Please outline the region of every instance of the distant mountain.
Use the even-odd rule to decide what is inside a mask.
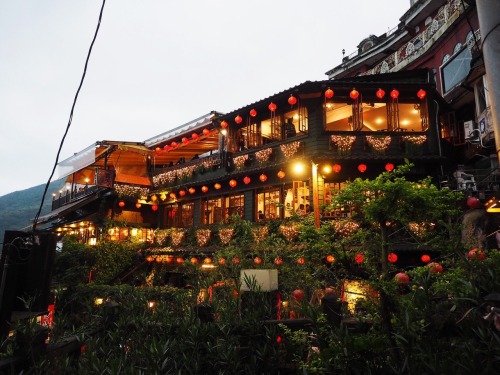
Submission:
[[[0,197],[0,243],[3,243],[4,234],[5,230],[18,230],[32,224],[31,221],[35,216],[39,208],[45,184],[43,184],[23,190],[10,193]],[[51,182],[44,201],[41,216],[51,211],[52,192],[59,189],[63,184],[65,180],[59,180]]]

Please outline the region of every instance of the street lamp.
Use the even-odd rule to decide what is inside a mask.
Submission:
[[[311,183],[312,187],[313,205],[313,210],[316,230],[320,228],[320,213],[319,204],[318,181],[318,165],[311,160]],[[305,167],[302,163],[297,163],[294,167],[294,171],[298,174],[300,174],[304,171]]]

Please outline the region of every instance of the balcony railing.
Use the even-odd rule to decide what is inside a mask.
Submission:
[[[91,195],[97,192],[100,188],[97,186],[88,186],[80,188],[82,189],[77,191],[72,191],[69,189],[61,192],[57,195],[54,194],[51,209],[52,211],[61,207],[67,204],[74,202],[83,198]]]

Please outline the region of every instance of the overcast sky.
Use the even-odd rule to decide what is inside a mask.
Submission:
[[[355,51],[360,41],[371,34],[380,35],[396,26],[410,4],[410,0],[313,0],[309,1],[289,0],[204,0],[107,0],[99,33],[90,60],[85,81],[77,102],[71,126],[60,156],[60,161],[100,140],[142,141],[212,111],[228,112],[304,82],[327,79],[325,72],[341,63],[343,49],[349,54]],[[56,159],[57,151],[67,125],[72,103],[82,74],[86,56],[96,27],[102,0],[2,0],[0,4],[0,161],[1,171],[0,196],[47,182]]]

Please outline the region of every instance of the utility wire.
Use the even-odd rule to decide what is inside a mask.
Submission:
[[[71,126],[74,110],[78,96],[82,87],[85,78],[88,65],[91,53],[98,34],[102,18],[104,8],[106,0],[103,0],[99,16],[97,25],[93,39],[89,48],[85,63],[84,70],[82,75],[81,80],[75,95],[72,105],[67,126],[64,134],[61,140],[59,147],[54,165],[50,176],[46,184],[40,204],[38,211],[34,219],[32,230],[34,232],[36,231],[36,227],[50,183],[53,176],[58,163],[61,150],[70,127]]]

